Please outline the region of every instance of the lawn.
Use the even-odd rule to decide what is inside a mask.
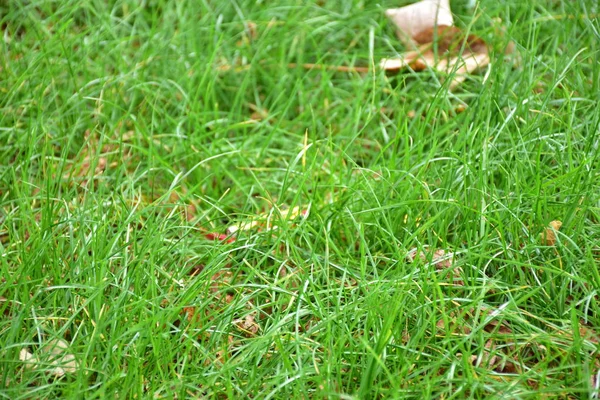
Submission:
[[[600,25],[596,0],[452,1],[456,24],[488,41],[492,65],[450,92],[448,78],[430,71],[388,75],[374,67],[382,59],[405,51],[383,11],[409,3],[403,0],[231,0],[118,0],[96,1],[5,0],[0,9],[0,398],[146,398],[293,399],[482,398],[597,397],[600,380],[600,272]],[[324,67],[367,67],[371,72],[341,71]],[[517,51],[510,57],[503,53],[511,40]]]

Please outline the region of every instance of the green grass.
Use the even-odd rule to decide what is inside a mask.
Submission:
[[[290,63],[367,66],[404,51],[382,11],[407,2],[386,0],[166,1],[81,1],[9,0],[0,4],[0,159],[0,398],[45,398],[356,398],[481,398],[594,397],[600,361],[594,327],[600,326],[599,290],[600,228],[600,107],[600,26],[596,1],[482,1],[472,10],[465,1],[452,2],[458,23],[492,43],[492,66],[487,74],[471,76],[459,90],[449,93],[442,77],[429,72],[397,75],[344,73],[289,67]],[[56,379],[42,349],[51,339],[65,339],[77,361],[77,370]],[[228,226],[250,221],[267,212],[279,228],[242,231],[234,242],[208,240],[207,232],[225,233]],[[540,240],[540,235],[552,220],[563,221],[554,247]],[[435,268],[434,249],[455,253],[452,268]],[[503,49],[513,39],[522,59],[518,67],[504,60]],[[305,218],[287,221],[279,211],[298,206],[309,213]],[[24,348],[40,359],[34,369],[18,359]],[[427,260],[410,262],[406,256],[414,247],[425,251]],[[507,36],[494,34],[492,19],[501,17]]]

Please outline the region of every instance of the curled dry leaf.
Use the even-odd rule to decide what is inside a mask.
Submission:
[[[544,232],[540,235],[542,244],[546,246],[554,246],[557,240],[556,236],[556,232],[558,232],[562,225],[562,222],[558,220],[553,220],[555,221],[550,222],[549,227],[545,228]]]
[[[485,323],[483,327],[484,330],[489,333],[494,333],[498,335],[507,335],[512,334],[512,330],[507,322],[496,319],[496,311],[492,311],[486,307],[481,307],[477,308],[472,308],[463,313],[452,311],[448,313],[449,326],[449,330],[454,333],[458,330],[460,334],[469,335],[477,325]],[[436,327],[441,330],[445,330],[445,323],[443,318],[437,322]]]
[[[592,343],[596,344],[600,343],[600,334],[590,327],[583,321],[580,321],[579,328],[579,336],[584,339],[589,341]]]
[[[494,318],[498,311],[493,311],[486,307],[480,307],[478,308],[471,308],[464,313],[460,313],[453,311],[448,313],[449,319],[448,331],[453,334],[468,335],[475,329],[479,329],[483,323],[483,328],[486,332],[496,334],[487,340],[484,346],[474,355],[470,356],[470,361],[473,366],[495,371],[499,373],[520,373],[520,368],[516,363],[512,361],[507,351],[514,351],[514,344],[509,342],[510,337],[503,335],[508,335],[513,332],[506,321],[500,321]],[[446,329],[446,325],[444,319],[440,319],[435,326],[442,331]],[[507,345],[499,346],[495,345],[499,340]],[[460,352],[456,356],[462,356]]]

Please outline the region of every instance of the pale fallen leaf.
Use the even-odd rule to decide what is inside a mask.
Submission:
[[[77,363],[74,355],[68,352],[69,346],[67,342],[61,339],[52,339],[43,346],[42,350],[41,358],[37,357],[26,349],[21,349],[19,356],[19,360],[23,362],[26,369],[35,369],[42,365],[49,365],[53,367],[45,371],[56,377],[61,377],[69,373],[75,373],[77,370]]]
[[[562,221],[555,220],[549,223],[549,227],[545,228],[544,232],[540,235],[542,244],[546,246],[554,246],[557,240],[556,236],[556,232],[558,232],[562,225]]]
[[[19,360],[25,364],[25,368],[30,369],[36,368],[35,367],[38,362],[37,358],[31,353],[26,349],[21,349],[19,353]]]
[[[448,325],[442,317],[436,324],[436,328],[442,331],[455,335],[470,335],[472,331],[481,329],[481,324],[486,332],[496,334],[487,340],[483,347],[475,354],[468,358],[473,366],[508,374],[520,373],[520,368],[509,355],[514,351],[515,347],[511,340],[511,336],[512,330],[506,321],[500,321],[495,318],[499,311],[484,307],[470,308],[466,312],[450,311],[447,316]],[[501,346],[495,345],[499,340],[505,344]],[[462,356],[461,352],[456,356]]]
[[[55,367],[48,372],[57,377],[61,377],[68,373],[75,373],[77,370],[77,363],[74,355],[69,352],[69,344],[65,341],[61,339],[52,339],[44,346],[42,350],[48,362]]]
[[[437,26],[452,26],[454,21],[450,8],[449,0],[423,0],[407,6],[399,8],[386,10],[385,15],[397,26],[397,35],[409,48],[419,43],[415,38],[417,35],[427,29]]]

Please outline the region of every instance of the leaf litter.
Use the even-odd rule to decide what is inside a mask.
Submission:
[[[449,74],[453,76],[449,89],[453,89],[465,81],[467,75],[485,67],[490,64],[488,46],[484,40],[455,26],[448,0],[424,0],[401,8],[387,10],[386,14],[396,27],[398,36],[411,51],[400,55],[400,57],[380,60],[380,68],[386,71],[397,71],[407,68],[420,71],[430,68],[442,73]]]

